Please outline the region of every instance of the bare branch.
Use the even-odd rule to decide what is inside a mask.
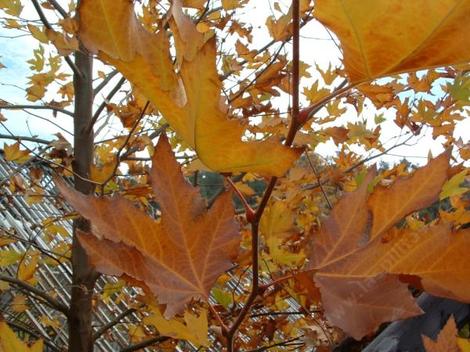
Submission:
[[[0,105],[0,109],[13,110],[36,109],[34,110],[53,110],[53,111],[62,113],[69,116],[74,117],[73,112],[54,106],[50,105],[16,105],[10,104],[8,105]]]
[[[37,288],[32,286],[25,282],[16,278],[12,277],[2,274],[0,274],[0,281],[4,281],[12,284],[43,299],[48,305],[67,316],[69,311],[69,308],[49,295],[45,292]]]
[[[98,119],[100,115],[105,108],[108,102],[111,101],[112,97],[117,93],[126,80],[126,78],[122,77],[117,83],[113,89],[112,89],[98,108],[95,112],[92,118],[88,127],[87,128],[87,132],[91,132],[91,129],[92,131],[94,125]]]
[[[121,352],[131,352],[160,343],[170,339],[169,337],[163,336],[158,336],[143,341],[133,345],[131,345],[121,350]]]
[[[48,0],[48,1],[60,14],[63,18],[65,18],[69,17],[67,11],[55,0]]]
[[[4,134],[0,134],[0,139],[9,139],[13,140],[20,141],[20,140],[33,142],[43,144],[49,145],[52,142],[50,141],[38,138],[26,136],[13,136]]]
[[[135,308],[129,308],[117,316],[111,321],[100,328],[93,334],[93,340],[96,340],[102,336],[106,331],[110,329],[117,324],[124,318],[133,313],[137,311]]]
[[[113,70],[96,86],[93,92],[94,96],[96,96],[109,82],[113,77],[117,75],[119,71],[117,70]]]

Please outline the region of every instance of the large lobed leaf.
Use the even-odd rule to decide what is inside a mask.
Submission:
[[[391,187],[376,186],[372,194],[368,195],[367,188],[375,172],[370,171],[363,184],[354,192],[346,195],[338,202],[314,238],[310,255],[311,269],[314,273],[314,281],[320,290],[326,315],[329,320],[357,339],[373,331],[383,322],[411,317],[421,312],[408,290],[406,282],[412,282],[432,294],[463,301],[470,302],[470,264],[465,258],[470,248],[470,230],[453,230],[451,225],[445,222],[427,225],[417,230],[406,228],[393,228],[404,216],[430,205],[437,200],[442,186],[448,177],[450,153],[444,153],[409,177],[397,180]]]
[[[317,0],[315,4],[315,17],[337,35],[343,49],[344,65],[352,82],[356,83],[390,75],[433,67],[466,63],[470,61],[470,0],[415,0],[411,1],[395,0]]]
[[[92,222],[92,234],[80,234],[80,242],[87,252],[91,261],[100,272],[116,276],[126,275],[145,284],[157,296],[159,303],[168,305],[164,314],[168,317],[182,311],[185,304],[194,298],[207,299],[210,289],[218,276],[229,268],[238,251],[239,239],[239,229],[234,217],[234,211],[230,193],[226,192],[219,197],[210,209],[206,210],[205,205],[197,190],[186,182],[174,157],[166,137],[162,136],[155,150],[151,175],[152,186],[162,213],[160,222],[156,221],[137,208],[129,201],[121,197],[107,198],[98,198],[84,195],[68,187],[62,182],[57,182],[58,187],[65,198],[80,214]]]
[[[221,172],[237,172],[248,171],[268,175],[282,176],[300,154],[300,150],[284,147],[275,137],[262,141],[243,142],[244,128],[238,121],[229,119],[221,95],[221,84],[216,67],[216,42],[215,38],[197,32],[195,25],[182,11],[180,1],[173,1],[171,27],[174,35],[177,53],[178,75],[170,58],[168,33],[161,27],[154,35],[144,29],[135,15],[132,1],[124,0],[83,0],[79,7],[79,34],[84,45],[93,53],[98,53],[100,58],[113,65],[131,82],[136,85],[157,108],[181,138],[193,148],[202,162],[210,169]]]

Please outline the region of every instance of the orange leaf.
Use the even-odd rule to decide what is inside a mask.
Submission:
[[[412,212],[431,205],[438,197],[442,185],[448,177],[449,163],[449,153],[444,153],[407,178],[398,179],[390,188],[376,187],[372,194],[368,196],[368,186],[374,176],[374,172],[370,170],[362,185],[355,191],[347,194],[338,202],[313,239],[310,256],[310,268],[314,273],[314,281],[320,291],[327,318],[355,338],[359,339],[372,332],[383,322],[410,317],[422,312],[414,302],[405,284],[398,281],[403,278],[423,286],[429,293],[470,302],[470,288],[466,281],[460,278],[470,276],[470,265],[463,259],[470,246],[470,237],[467,230],[452,232],[449,224],[430,225],[417,231],[410,229],[390,229],[393,225]],[[372,208],[372,218],[368,213],[367,204]]]
[[[372,180],[376,173],[375,169],[371,169],[360,187],[355,192],[347,193],[336,205],[331,212],[329,216],[323,223],[319,233],[314,238],[313,243],[314,251],[311,259],[313,267],[322,267],[327,265],[332,261],[337,261],[358,249],[361,239],[364,240],[364,232],[368,219],[368,212],[366,206],[368,185]]]
[[[439,194],[448,176],[447,173],[449,166],[450,151],[449,151],[432,160],[427,167],[422,168],[417,171],[410,177],[405,179],[401,179],[396,182],[389,188],[380,186],[376,187],[368,202],[368,205],[373,217],[373,223],[370,235],[372,239],[382,234],[393,226],[399,220],[412,212],[423,208],[430,205],[439,199]]]
[[[423,341],[426,351],[427,352],[459,352],[460,350],[457,343],[457,328],[454,320],[451,316],[444,327],[439,334],[436,341],[434,341],[427,337],[423,335]]]
[[[382,322],[407,318],[422,313],[421,309],[416,305],[413,298],[406,285],[402,283],[395,277],[391,275],[382,275],[372,278],[350,278],[317,275],[314,280],[321,290],[322,301],[328,320],[335,325],[340,327],[354,338],[359,340],[364,336],[374,331]]]
[[[80,37],[86,47],[114,66],[151,101],[182,139],[196,151],[202,163],[213,170],[221,172],[239,172],[248,171],[268,175],[282,176],[299,155],[301,151],[283,146],[276,137],[263,141],[245,142],[241,140],[246,129],[237,120],[228,118],[228,110],[221,97],[221,84],[216,67],[216,39],[210,33],[202,34],[198,32],[195,25],[182,11],[180,1],[173,1],[171,27],[174,35],[177,57],[178,75],[171,61],[168,35],[163,28],[153,34],[143,28],[134,13],[133,2],[126,0],[85,0],[80,3],[79,10],[80,18],[79,31]],[[109,12],[114,14],[107,22],[102,20],[109,17]]]
[[[368,81],[374,78],[439,66],[452,65],[470,61],[470,20],[470,1],[466,0],[416,0],[412,1],[392,0],[369,0],[365,1],[347,0],[318,0],[315,4],[315,17],[337,35],[341,42],[344,54],[344,65],[352,82]]]
[[[238,250],[239,235],[230,193],[222,194],[210,209],[206,210],[205,205],[196,188],[191,187],[185,180],[173,155],[166,137],[162,136],[155,150],[151,175],[153,189],[162,212],[161,221],[156,221],[124,199],[117,197],[109,199],[85,196],[65,186],[62,182],[58,182],[58,187],[68,202],[78,211],[92,222],[93,235],[80,235],[80,241],[87,252],[93,264],[103,273],[120,276],[124,274],[146,284],[158,298],[159,303],[167,305],[165,316],[170,317],[183,310],[185,304],[194,298],[207,299],[210,289],[219,275],[229,268]]]

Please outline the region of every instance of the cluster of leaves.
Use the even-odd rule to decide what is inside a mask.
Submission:
[[[213,9],[209,1],[172,1],[169,8],[154,0],[137,5],[127,0],[82,0],[77,9],[71,4],[69,13],[77,12],[77,18],[67,17],[56,24],[40,26],[21,22],[21,1],[0,2],[0,6],[8,16],[7,27],[27,30],[41,43],[30,62],[33,72],[26,99],[59,112],[73,100],[73,85],[61,62],[79,46],[124,75],[116,90],[127,80],[131,85],[121,103],[112,103],[112,91],[96,112],[116,116],[126,130],[123,135],[97,143],[90,177],[101,197],[85,196],[55,179],[62,196],[80,215],[91,221],[91,231],[77,236],[97,271],[123,279],[103,292],[100,300],[124,302],[140,314],[141,320],[127,327],[133,343],[157,334],[171,338],[160,343],[171,349],[177,340],[186,340],[197,346],[225,346],[229,351],[267,346],[297,346],[329,348],[347,334],[358,340],[376,331],[382,323],[422,314],[409,288],[469,303],[470,264],[464,259],[470,247],[468,183],[468,169],[461,164],[450,166],[450,158],[469,160],[470,146],[454,136],[456,125],[468,115],[470,44],[469,1],[372,1],[366,10],[358,1],[332,0],[302,1],[286,10],[276,1],[276,15],[266,18],[266,27],[278,51],[252,49],[252,29],[237,16],[248,2],[224,0]],[[312,16],[337,35],[343,52],[342,66],[322,68],[315,64],[315,82],[303,88],[303,96],[309,106],[301,110],[296,102],[286,118],[275,106],[276,97],[298,92],[301,77],[310,79],[309,64],[280,54],[295,32],[296,10],[302,27],[313,21]],[[413,172],[402,164],[381,173],[364,166],[367,160],[353,152],[355,146],[384,153],[390,151],[381,143],[382,125],[389,114],[402,132],[415,138],[427,129],[448,150]],[[1,251],[0,267],[17,264],[18,279],[35,286],[35,272],[40,265],[57,265],[66,260],[69,246],[61,219],[48,218],[41,226],[46,239],[54,245],[55,262],[36,249],[22,253],[9,249]],[[19,174],[11,175],[8,192],[27,195],[31,203],[43,201],[42,174],[33,166],[38,156],[25,149],[24,142],[4,146],[5,159],[31,169],[28,182]],[[48,160],[59,174],[70,176],[71,146],[61,137],[48,145],[40,160]],[[209,169],[231,188],[219,187],[205,199],[186,180],[183,171],[196,185]],[[457,350],[456,327],[448,324],[435,344],[425,339],[426,350],[434,351],[449,343],[447,350]],[[335,157],[324,163],[314,152],[316,147],[330,139],[340,149]],[[46,92],[52,83],[60,85],[61,100],[45,101]],[[20,344],[3,322],[0,327],[7,331],[0,340]],[[127,295],[124,286],[141,287],[139,299]],[[51,42],[58,51],[46,60],[43,45]],[[440,202],[432,218],[418,212]],[[231,44],[216,39],[227,33],[238,39]],[[371,109],[377,112],[372,129],[366,115]],[[3,247],[18,239],[8,232]],[[189,161],[182,172],[177,156]],[[113,74],[97,73],[104,83]],[[152,154],[151,160],[137,156],[142,151]],[[236,80],[234,87],[228,87],[228,77]],[[352,113],[355,118],[344,123],[344,117]],[[43,10],[56,10],[44,1]],[[11,108],[10,102],[2,102],[0,107]],[[40,341],[29,349],[42,349]],[[458,340],[460,347],[469,342]],[[128,170],[118,168],[124,162]]]

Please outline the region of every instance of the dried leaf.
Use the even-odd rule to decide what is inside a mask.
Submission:
[[[153,188],[162,212],[161,222],[157,222],[140,210],[136,209],[129,201],[117,197],[110,199],[87,197],[67,187],[61,182],[57,184],[66,199],[73,207],[92,222],[93,235],[81,235],[80,240],[94,265],[103,273],[121,276],[125,274],[136,280],[143,282],[155,293],[161,304],[167,304],[165,316],[170,317],[183,310],[185,304],[194,298],[207,299],[211,288],[217,277],[231,266],[231,262],[238,253],[238,226],[234,219],[234,212],[230,192],[222,194],[210,209],[206,211],[204,203],[197,190],[186,182],[174,157],[167,139],[162,136],[155,150],[151,175]]]

